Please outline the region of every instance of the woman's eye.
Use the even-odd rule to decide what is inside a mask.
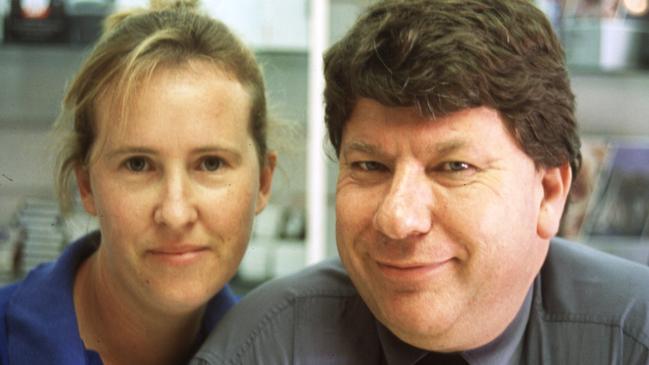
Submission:
[[[142,157],[133,157],[126,160],[125,164],[127,168],[131,171],[136,172],[141,172],[147,169],[148,167],[148,163],[146,159]]]
[[[223,162],[221,158],[215,157],[207,157],[203,159],[202,158],[201,164],[200,166],[202,170],[209,171],[215,171],[222,167]]]

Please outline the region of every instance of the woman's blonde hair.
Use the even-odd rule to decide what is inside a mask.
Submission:
[[[248,92],[251,104],[249,129],[256,145],[259,161],[263,166],[267,150],[266,131],[268,122],[264,83],[262,75],[253,53],[237,39],[223,23],[197,11],[197,1],[185,0],[168,2],[153,0],[150,9],[138,9],[115,13],[105,20],[103,34],[82,64],[78,73],[69,86],[63,101],[62,110],[55,124],[56,131],[64,134],[60,145],[56,169],[56,187],[62,211],[67,213],[71,206],[72,177],[76,167],[85,165],[89,161],[91,149],[96,139],[96,124],[97,100],[105,95],[118,96],[120,100],[114,105],[121,105],[121,117],[125,116],[128,101],[137,89],[137,85],[151,76],[159,67],[181,65],[191,60],[200,60],[212,63],[219,69],[234,76]]]

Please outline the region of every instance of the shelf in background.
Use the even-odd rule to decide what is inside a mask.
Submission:
[[[86,48],[61,45],[13,45],[2,44],[0,48],[0,85],[8,85],[0,89],[0,128],[7,129],[31,129],[48,130],[54,121],[60,109],[60,105],[67,82],[71,79],[88,49]]]

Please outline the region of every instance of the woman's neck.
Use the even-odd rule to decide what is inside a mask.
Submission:
[[[77,272],[74,285],[74,302],[80,334],[86,348],[97,351],[105,364],[176,364],[186,362],[196,348],[196,338],[199,332],[204,308],[188,315],[175,315],[161,312],[159,309],[146,307],[142,302],[130,297],[128,293],[115,287],[103,272],[96,252],[82,263]]]

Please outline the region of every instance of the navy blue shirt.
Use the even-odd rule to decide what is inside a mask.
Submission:
[[[98,353],[85,348],[80,336],[73,301],[73,290],[75,274],[80,264],[97,249],[100,239],[99,233],[95,232],[83,237],[67,247],[57,261],[41,265],[29,273],[23,281],[0,289],[0,364],[84,364],[93,365],[102,363]],[[227,286],[209,301],[206,309],[200,334],[204,338],[227,311],[238,300]]]

